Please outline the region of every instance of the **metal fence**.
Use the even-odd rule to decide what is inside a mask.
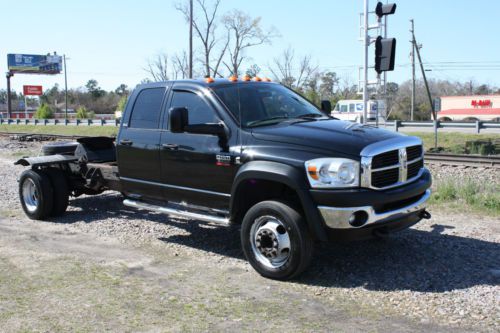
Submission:
[[[500,122],[489,122],[485,121],[467,122],[456,122],[434,121],[389,121],[385,122],[380,122],[377,124],[373,122],[368,123],[372,125],[378,125],[378,127],[392,128],[396,131],[399,131],[399,129],[407,127],[416,128],[430,128],[437,132],[439,128],[458,129],[469,129],[473,130],[477,133],[481,133],[481,130],[494,129],[500,129]]]
[[[452,128],[463,129],[469,129],[473,130],[477,133],[481,133],[481,130],[494,129],[500,130],[500,122],[489,122],[485,121],[467,122],[455,122],[433,121],[387,121],[378,123],[372,122],[368,124],[398,131],[401,129],[406,127],[417,128],[430,128],[437,132],[438,129],[443,128],[454,129]],[[109,120],[101,119],[78,119],[74,120],[58,119],[6,119],[0,118],[0,124],[27,125],[52,125],[95,126],[120,126],[120,119]]]
[[[40,126],[49,125],[56,125],[79,126],[120,126],[120,119],[109,120],[101,119],[78,119],[74,120],[62,119],[0,119],[0,124],[19,125],[42,125]]]

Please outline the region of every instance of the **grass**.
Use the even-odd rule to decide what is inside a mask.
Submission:
[[[463,179],[459,179],[451,178],[440,179],[436,180],[433,193],[430,200],[430,204],[451,206],[464,210],[472,210],[478,212],[490,214],[494,216],[500,216],[500,186],[496,184],[486,183],[482,183],[477,180],[469,178]]]
[[[83,136],[116,136],[119,127],[111,126],[89,126],[85,125],[75,126],[53,125],[8,125],[4,124],[0,126],[0,132],[17,133],[42,134],[70,135]]]
[[[449,132],[439,132],[438,135],[438,147],[442,147],[447,151],[453,153],[463,153],[465,149],[466,142],[471,141],[485,140],[486,141],[490,140],[492,141],[496,140],[500,140],[500,134],[473,134]],[[414,133],[404,133],[406,134],[420,137],[423,141],[424,145],[426,151],[434,147],[434,133],[412,132]]]

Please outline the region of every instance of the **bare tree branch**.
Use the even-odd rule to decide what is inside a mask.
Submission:
[[[217,38],[216,29],[217,31],[217,15],[221,0],[215,0],[212,6],[208,6],[210,1],[202,0],[196,0],[196,5],[200,10],[202,18],[193,17],[193,27],[203,47],[203,56],[201,60],[204,70],[206,76],[212,76],[212,73],[217,74],[220,64],[220,59],[223,58],[227,48],[224,38]],[[187,22],[189,22],[189,8],[186,2],[176,4],[175,8],[183,14]],[[217,56],[213,59],[212,55],[215,51],[217,46],[221,41],[224,45]],[[215,61],[215,66],[211,64]]]
[[[230,46],[228,50],[229,58],[229,62],[224,62],[225,66],[229,69],[232,74],[237,76],[240,72],[239,69],[244,60],[247,58],[244,53],[248,48],[259,45],[266,44],[271,44],[272,39],[279,36],[275,28],[265,31],[261,28],[261,17],[253,18],[239,10],[234,10],[223,16],[223,22],[231,37],[230,42]]]

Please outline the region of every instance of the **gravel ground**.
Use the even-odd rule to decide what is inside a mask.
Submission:
[[[410,331],[449,330],[500,332],[500,218],[496,216],[483,216],[430,208],[433,218],[387,239],[347,244],[318,244],[312,265],[299,279],[291,282],[265,282],[278,286],[284,292],[293,291],[295,296],[317,300],[323,306],[344,302],[356,304],[356,316],[368,321],[375,317],[400,318],[410,325]],[[122,205],[120,196],[113,193],[105,193],[99,196],[72,199],[68,213],[56,221],[46,223],[47,227],[105,238],[111,238],[135,248],[147,248],[170,253],[174,256],[201,261],[208,268],[238,269],[249,273],[244,276],[252,281],[261,279],[244,260],[239,244],[239,231],[237,227],[219,228],[201,223],[170,219],[162,215],[133,210]],[[22,213],[18,200],[16,179],[22,168],[12,166],[12,161],[23,152],[12,153],[12,149],[34,152],[39,151],[40,143],[16,143],[0,140],[0,215],[11,225],[31,225]],[[447,167],[430,167],[435,177],[477,177],[489,182],[500,182],[499,172],[491,169],[466,169]],[[199,272],[201,280],[204,272]]]

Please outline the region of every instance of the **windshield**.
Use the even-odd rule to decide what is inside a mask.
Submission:
[[[245,83],[241,84],[233,84],[224,86],[214,87],[213,90],[230,111],[241,123],[243,127],[251,127],[275,124],[289,119],[306,118],[313,118],[326,117],[314,105],[299,95],[279,84],[251,83]],[[240,107],[241,109],[241,120],[240,117]]]

